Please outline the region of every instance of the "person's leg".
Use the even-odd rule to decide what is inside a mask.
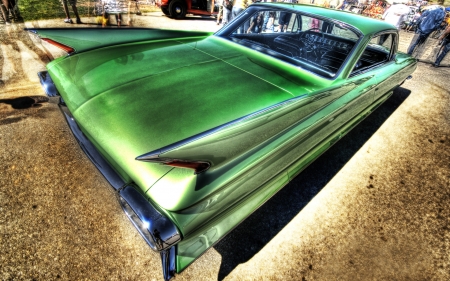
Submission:
[[[66,23],[72,23],[72,21],[70,17],[69,11],[68,9],[67,0],[61,0],[62,6],[63,4],[63,9],[66,16],[65,20],[63,21]]]
[[[449,51],[450,51],[450,41],[447,41],[447,42],[444,47],[443,47],[441,52],[437,58],[434,64],[435,67],[439,66],[441,62]]]
[[[11,23],[9,19],[9,11],[8,6],[9,8],[9,4],[8,0],[2,0],[0,4],[1,7],[0,7],[2,15],[5,21],[5,24],[10,25],[8,24],[12,24]]]
[[[117,25],[119,27],[121,27],[122,18],[120,13],[116,13],[118,14],[115,14]]]
[[[221,15],[223,17],[223,5],[220,5],[219,7],[219,11],[217,15],[217,25],[221,24],[220,23],[220,21]],[[223,18],[222,20],[223,23]]]
[[[82,23],[76,6],[76,0],[69,0],[70,5],[71,3],[72,9],[76,17],[76,23],[78,24]]]
[[[19,0],[10,0],[10,5],[12,5],[12,6],[11,10],[14,17],[15,21],[23,21],[23,18],[21,17],[18,5]]]
[[[413,43],[409,46],[407,53],[411,56],[414,51],[414,50],[424,43],[427,38],[428,38],[429,34],[419,33],[418,32],[417,37]]]
[[[237,17],[240,13],[241,11],[242,13],[243,9],[238,7],[233,7],[232,10],[232,20]],[[244,28],[242,24],[239,28],[238,33],[242,34],[243,32],[244,34]]]
[[[222,23],[224,26],[229,22],[229,18],[231,13],[231,11],[225,8],[223,8],[223,16]]]
[[[137,0],[133,2],[135,2],[135,7],[136,15],[142,15],[142,14],[139,7],[138,2]]]
[[[233,15],[231,16],[233,20],[237,15],[237,9],[239,8],[235,7],[232,7],[231,14]]]

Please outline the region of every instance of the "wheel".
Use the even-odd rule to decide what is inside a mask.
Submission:
[[[185,17],[186,13],[186,6],[184,2],[180,0],[174,0],[169,4],[169,8],[170,16],[174,18],[180,19]]]
[[[161,7],[162,12],[167,16],[170,16],[169,10],[166,8]]]

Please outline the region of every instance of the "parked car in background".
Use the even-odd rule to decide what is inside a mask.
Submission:
[[[161,0],[160,6],[163,13],[169,17],[179,19],[184,18],[188,14],[204,16],[216,16],[218,12],[219,8],[214,0],[207,1],[209,0]]]
[[[115,189],[125,213],[151,248],[160,253],[165,281],[179,273],[222,238],[387,99],[416,70],[416,59],[398,50],[398,31],[385,22],[345,12],[313,6],[278,3],[263,3],[252,5],[217,33],[140,29],[71,29],[71,33],[61,29],[32,29],[43,41],[65,50],[68,54],[49,63],[46,71],[38,74],[49,96],[60,95],[60,106],[69,125],[82,148]],[[275,26],[283,25],[283,33],[253,27],[255,19],[268,15],[281,14],[284,22],[275,21]]]

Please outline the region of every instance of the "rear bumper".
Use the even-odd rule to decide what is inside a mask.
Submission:
[[[153,250],[160,252],[163,269],[164,279],[168,280],[172,278],[176,271],[176,265],[175,261],[176,253],[176,244],[181,241],[181,235],[174,223],[168,218],[159,212],[138,190],[132,183],[128,183],[121,178],[119,174],[115,171],[103,157],[93,144],[83,133],[77,124],[74,118],[64,102],[60,102],[60,108],[74,136],[82,149],[97,168],[117,192],[118,199],[125,213],[147,243]],[[40,72],[38,75],[45,92],[50,97],[58,96],[59,94],[50,76],[47,72]]]

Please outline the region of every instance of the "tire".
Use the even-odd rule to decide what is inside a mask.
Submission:
[[[167,16],[170,16],[169,10],[166,8],[161,7],[161,11]]]
[[[185,17],[187,9],[186,6],[184,2],[180,0],[174,0],[170,2],[169,7],[169,11],[170,15],[172,18],[181,19]]]

